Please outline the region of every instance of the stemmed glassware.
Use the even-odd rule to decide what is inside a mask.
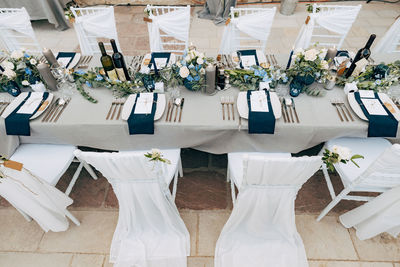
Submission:
[[[180,90],[178,86],[177,81],[172,75],[173,69],[172,71],[171,67],[164,67],[160,72],[161,78],[163,79],[166,90],[171,98],[174,99],[180,97]]]
[[[50,69],[53,75],[58,82],[57,87],[57,88],[60,92],[62,94],[63,98],[69,98],[73,95],[76,88],[76,85],[72,82],[70,80],[70,76],[67,69],[65,67],[58,64],[53,64]]]

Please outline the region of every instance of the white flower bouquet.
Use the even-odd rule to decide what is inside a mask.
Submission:
[[[307,50],[299,49],[295,50],[292,56],[292,62],[294,63],[292,67],[288,70],[290,77],[311,75],[317,79],[322,79],[326,77],[328,73],[329,65],[328,61],[324,60],[327,50],[325,49],[317,49],[313,47]]]
[[[164,163],[171,164],[170,160],[163,158],[163,155],[162,155],[160,150],[158,149],[154,149],[154,147],[151,151],[143,155],[148,158],[149,158],[149,161],[159,161]]]
[[[204,54],[197,51],[193,48],[189,48],[188,52],[184,54],[184,59],[176,63],[177,68],[179,75],[179,77],[183,79],[183,85],[190,90],[197,91],[201,90],[204,86],[205,69],[207,65],[207,61]]]
[[[346,164],[350,161],[359,168],[359,166],[354,160],[359,158],[363,159],[364,157],[361,155],[355,154],[357,155],[352,155],[352,153],[350,149],[346,147],[342,147],[340,146],[334,145],[331,152],[329,149],[325,149],[322,159],[326,166],[329,171],[333,172],[334,170],[334,164],[338,164],[341,163]]]

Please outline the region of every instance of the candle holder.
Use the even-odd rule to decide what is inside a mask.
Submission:
[[[332,90],[334,87],[336,83],[336,75],[331,74],[327,76],[324,88],[327,90]]]

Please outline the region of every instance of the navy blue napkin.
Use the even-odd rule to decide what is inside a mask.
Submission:
[[[360,106],[364,114],[369,120],[368,133],[368,137],[396,137],[397,132],[398,128],[398,122],[391,112],[385,106],[380,99],[377,93],[375,93],[375,98],[379,100],[380,103],[388,114],[387,116],[383,115],[370,115],[361,100],[359,92],[354,92],[354,96],[356,100]]]
[[[242,62],[241,60],[241,56],[244,56],[253,55],[255,58],[256,65],[259,66],[259,64],[257,55],[257,51],[253,49],[254,50],[241,50],[237,51],[238,57],[239,57],[240,67],[243,68]]]
[[[31,96],[31,92],[29,92],[27,96],[13,112],[9,115],[7,117],[5,120],[6,132],[7,135],[11,135],[30,136],[30,128],[29,121],[30,119],[37,111],[40,108],[41,104],[39,104],[32,114],[23,114],[17,113],[18,111],[25,103],[29,98]],[[43,93],[42,103],[48,98],[49,94],[50,93],[47,92]]]
[[[150,114],[135,114],[136,103],[140,96],[140,93],[138,93],[133,107],[130,115],[127,121],[128,123],[129,133],[130,135],[139,134],[154,134],[154,118],[155,114],[158,95],[157,93],[153,93],[153,100],[151,112]]]
[[[269,112],[255,112],[251,110],[251,105],[250,96],[252,91],[247,91],[247,100],[249,109],[248,124],[248,132],[251,134],[274,134],[275,126],[275,117],[272,108],[269,92],[265,89],[264,91],[267,97],[268,108]]]

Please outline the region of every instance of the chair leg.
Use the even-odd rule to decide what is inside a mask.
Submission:
[[[178,174],[178,170],[177,170],[174,176],[173,191],[172,195],[173,199],[174,202],[175,200],[177,188]]]
[[[331,180],[327,169],[325,164],[323,164],[321,168],[322,168],[322,171],[327,184],[328,189],[332,199],[334,199],[336,196]]]
[[[235,189],[235,185],[233,181],[234,180],[230,180],[231,186],[231,193],[233,206],[235,205],[236,199]]]
[[[32,218],[24,212],[18,208],[15,209],[29,222],[33,221],[32,220]]]
[[[73,186],[75,185],[76,181],[79,176],[82,169],[84,165],[81,161],[76,171],[73,176],[71,181],[66,191],[65,192],[66,195],[69,195],[72,190]]]
[[[72,215],[68,210],[65,210],[65,214],[72,222],[78,226],[80,226],[80,224],[79,220]]]
[[[324,209],[319,216],[318,215],[317,221],[319,221],[335,206],[352,190],[348,188],[346,188],[342,190]]]
[[[178,166],[179,174],[180,177],[183,177],[183,170],[181,157],[179,156]]]

